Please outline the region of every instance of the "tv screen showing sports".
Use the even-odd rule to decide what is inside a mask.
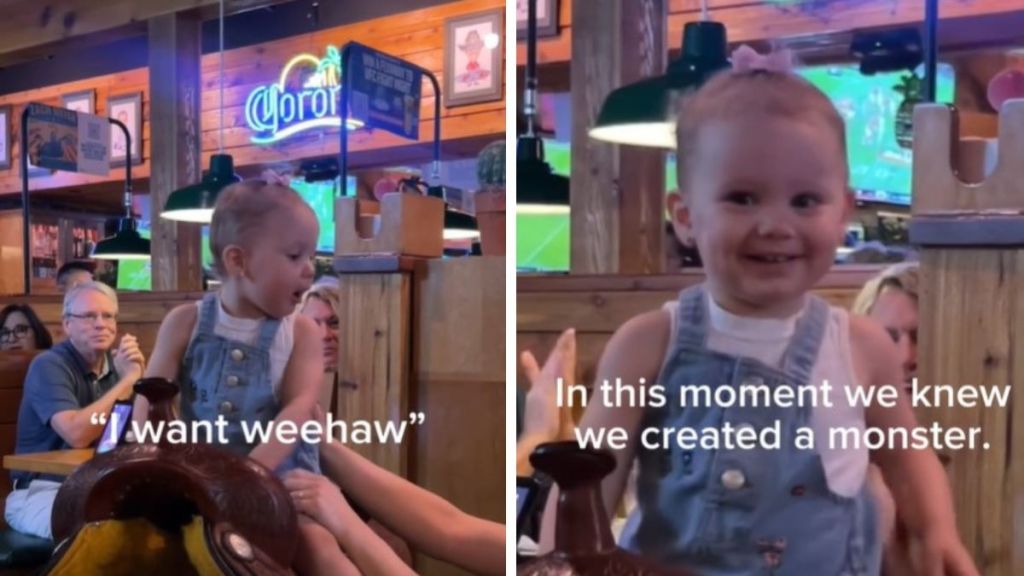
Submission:
[[[291,181],[290,186],[297,191],[310,206],[316,215],[320,226],[317,248],[319,252],[333,253],[335,248],[334,201],[338,180],[308,183],[299,177]],[[117,289],[129,291],[150,291],[152,285],[150,260],[123,260],[118,262],[117,273]],[[204,225],[201,238],[201,261],[204,268],[209,269],[212,264],[212,257],[209,247],[209,227]],[[150,221],[141,219],[138,227],[140,234],[145,238],[150,238]],[[356,194],[356,176],[349,176],[346,194],[351,196]],[[148,202],[149,198],[144,196],[138,199],[143,202]],[[143,213],[149,213],[144,208]]]
[[[807,67],[797,71],[830,97],[845,121],[851,185],[858,199],[907,206],[911,201],[911,176],[912,152],[896,144],[896,114],[905,96],[895,90],[906,72],[881,73],[870,76],[862,75],[857,64],[844,65]],[[568,215],[517,214],[517,268],[525,272],[555,272],[568,270],[570,249]],[[570,148],[567,142],[545,140],[546,159],[556,173],[568,176],[570,171]],[[938,102],[953,103],[955,90],[954,68],[941,62],[937,67],[936,98]],[[668,154],[666,164],[666,192],[676,189],[675,159],[673,154]]]

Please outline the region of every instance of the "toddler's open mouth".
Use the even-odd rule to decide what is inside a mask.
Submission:
[[[778,264],[787,263],[799,259],[800,255],[768,254],[747,254],[744,258],[763,264]]]

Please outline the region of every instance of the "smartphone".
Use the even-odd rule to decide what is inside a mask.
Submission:
[[[133,401],[129,400],[118,400],[115,403],[108,417],[105,427],[96,447],[96,454],[102,454],[111,451],[122,443],[131,422],[133,406]]]
[[[527,477],[517,476],[516,497],[517,512],[516,531],[516,535],[517,541],[527,528],[535,508],[535,502],[537,498],[540,487],[538,482],[533,477]]]

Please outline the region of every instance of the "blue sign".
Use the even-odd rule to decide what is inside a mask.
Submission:
[[[419,132],[422,74],[419,69],[399,59],[357,44],[349,46],[350,54],[348,62],[351,68],[345,82],[351,82],[351,115],[368,126],[381,129],[408,139],[418,140]]]

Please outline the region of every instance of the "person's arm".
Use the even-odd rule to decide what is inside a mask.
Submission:
[[[321,446],[321,463],[327,476],[341,487],[376,520],[410,543],[412,547],[440,560],[446,561],[476,573],[500,575],[505,573],[505,526],[468,515],[440,497],[377,466],[354,451],[336,442],[323,442]]]
[[[145,372],[146,377],[161,377],[176,382],[181,363],[184,357],[198,314],[198,307],[193,303],[178,306],[167,314],[160,326],[153,352]],[[139,394],[135,400],[133,410],[133,421],[140,425],[148,420],[149,401]]]
[[[543,367],[539,367],[534,355],[528,351],[522,352],[521,361],[525,376],[532,384],[526,395],[524,420],[522,434],[517,441],[517,476],[529,476],[534,472],[528,457],[539,444],[553,441],[574,439],[572,412],[567,403],[560,407],[557,403],[558,378],[562,378],[564,390],[575,383],[576,357],[575,330],[569,329],[561,334]]]
[[[325,477],[302,470],[295,470],[285,475],[284,482],[298,511],[314,519],[334,536],[345,553],[364,576],[415,576],[413,572],[382,539],[369,528],[352,509],[338,488]]]
[[[275,419],[276,423],[292,420],[300,431],[302,426],[313,417],[313,409],[317,402],[323,373],[323,360],[322,343],[317,326],[313,320],[303,315],[296,315],[294,321],[294,343],[291,355],[283,376],[280,390],[281,408]],[[275,470],[296,448],[296,444],[286,444],[278,441],[276,434],[272,434],[269,441],[254,448],[250,453],[250,457],[271,470]]]
[[[908,530],[910,538],[917,540],[922,546],[921,562],[922,574],[933,575],[978,576],[978,572],[970,556],[962,545],[957,531],[951,490],[943,467],[932,449],[894,449],[884,446],[872,454],[882,471],[887,485],[893,493],[899,516]],[[891,385],[899,392],[895,407],[888,408],[875,403],[866,408],[865,418],[867,427],[914,429],[918,424],[902,385],[902,368],[899,353],[891,339],[882,328],[867,319],[851,317],[851,339],[858,364],[865,367],[861,381],[871,386]]]
[[[634,317],[619,328],[609,341],[599,363],[596,380],[589,403],[579,426],[581,435],[588,430],[607,430],[619,426],[629,433],[629,442],[624,449],[611,451],[616,461],[616,469],[602,481],[602,499],[607,513],[613,514],[624,491],[635,453],[638,432],[644,409],[640,407],[616,406],[606,403],[597,388],[604,381],[613,383],[620,378],[623,386],[638,386],[642,377],[649,386],[656,382],[669,340],[670,320],[667,311],[657,310]],[[559,490],[554,485],[548,495],[542,521],[539,548],[541,554],[550,551],[555,547],[556,513]]]
[[[144,360],[134,336],[125,335],[115,356],[113,369],[119,377],[118,382],[106,393],[85,407],[78,407],[77,398],[70,385],[72,375],[64,369],[52,370],[52,363],[39,377],[43,381],[35,383],[37,399],[41,399],[37,406],[41,421],[47,421],[47,411],[51,427],[72,448],[86,448],[97,440],[105,427],[98,422],[92,422],[95,414],[108,414],[117,400],[130,398],[134,383],[142,376]]]

